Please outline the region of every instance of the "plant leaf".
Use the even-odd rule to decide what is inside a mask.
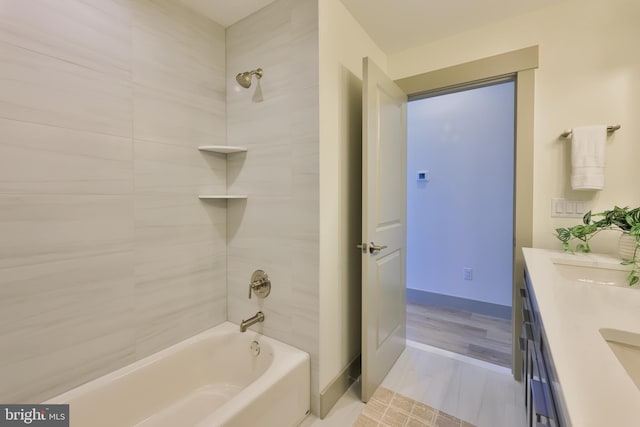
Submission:
[[[583,217],[583,222],[584,224],[588,224],[590,223],[592,214],[590,209]]]
[[[626,215],[625,218],[626,223],[631,227],[633,227],[637,222],[638,221],[634,221],[634,219],[632,215]]]
[[[566,228],[558,228],[554,231],[556,231],[556,237],[563,242],[567,242],[571,237],[571,232]]]
[[[584,226],[583,233],[586,235],[595,233],[598,229],[598,227],[594,224],[591,224]]]
[[[581,237],[584,235],[584,231],[585,227],[584,225],[577,225],[569,229],[572,236],[580,238]]]

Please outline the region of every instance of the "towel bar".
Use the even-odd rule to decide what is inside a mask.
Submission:
[[[607,127],[607,132],[611,133],[616,131],[621,128],[621,125],[610,125],[608,126]],[[568,129],[564,131],[560,136],[564,138],[568,138],[572,133],[572,129]]]

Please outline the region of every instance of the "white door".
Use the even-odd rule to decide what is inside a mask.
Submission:
[[[407,98],[403,91],[391,80],[368,58],[363,58],[363,199],[362,268],[362,401],[367,402],[405,348],[406,325],[405,290],[406,224],[406,108]]]

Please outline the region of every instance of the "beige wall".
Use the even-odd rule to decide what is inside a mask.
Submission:
[[[386,56],[365,33],[339,0],[321,0],[319,4],[320,96],[320,269],[320,389],[327,387],[360,352],[360,288],[360,254],[356,247],[361,235],[361,190],[360,186],[361,164],[361,94],[362,58],[369,55],[383,70],[387,65]]]
[[[197,151],[198,144],[225,144],[225,37],[223,28],[166,0],[78,1],[2,1],[0,10],[0,237],[0,402],[37,402],[134,361],[226,319],[226,202],[201,203],[196,196],[201,192],[224,192],[226,185],[226,159]]]
[[[614,204],[636,206],[640,205],[640,192],[636,183],[640,181],[640,169],[637,164],[640,154],[640,121],[640,59],[637,42],[640,38],[640,3],[634,0],[607,1],[564,1],[557,5],[389,56],[389,71],[392,78],[396,79],[533,45],[539,45],[540,65],[535,74],[534,223],[534,246],[553,248],[560,247],[552,232],[556,227],[574,224],[580,220],[550,218],[552,196],[586,201],[596,211],[608,208]],[[598,192],[574,192],[569,187],[570,160],[569,155],[570,141],[557,138],[564,129],[580,125],[618,123],[623,127],[607,141],[606,189]],[[615,236],[603,234],[594,239],[593,250],[615,251]]]

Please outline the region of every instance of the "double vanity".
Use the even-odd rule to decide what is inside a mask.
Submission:
[[[523,302],[523,326],[520,344],[523,354],[523,373],[529,426],[545,425],[567,427],[640,426],[640,284],[629,288],[627,281],[629,266],[622,266],[619,259],[612,256],[593,254],[572,254],[549,250],[525,248],[525,286],[521,291]]]

